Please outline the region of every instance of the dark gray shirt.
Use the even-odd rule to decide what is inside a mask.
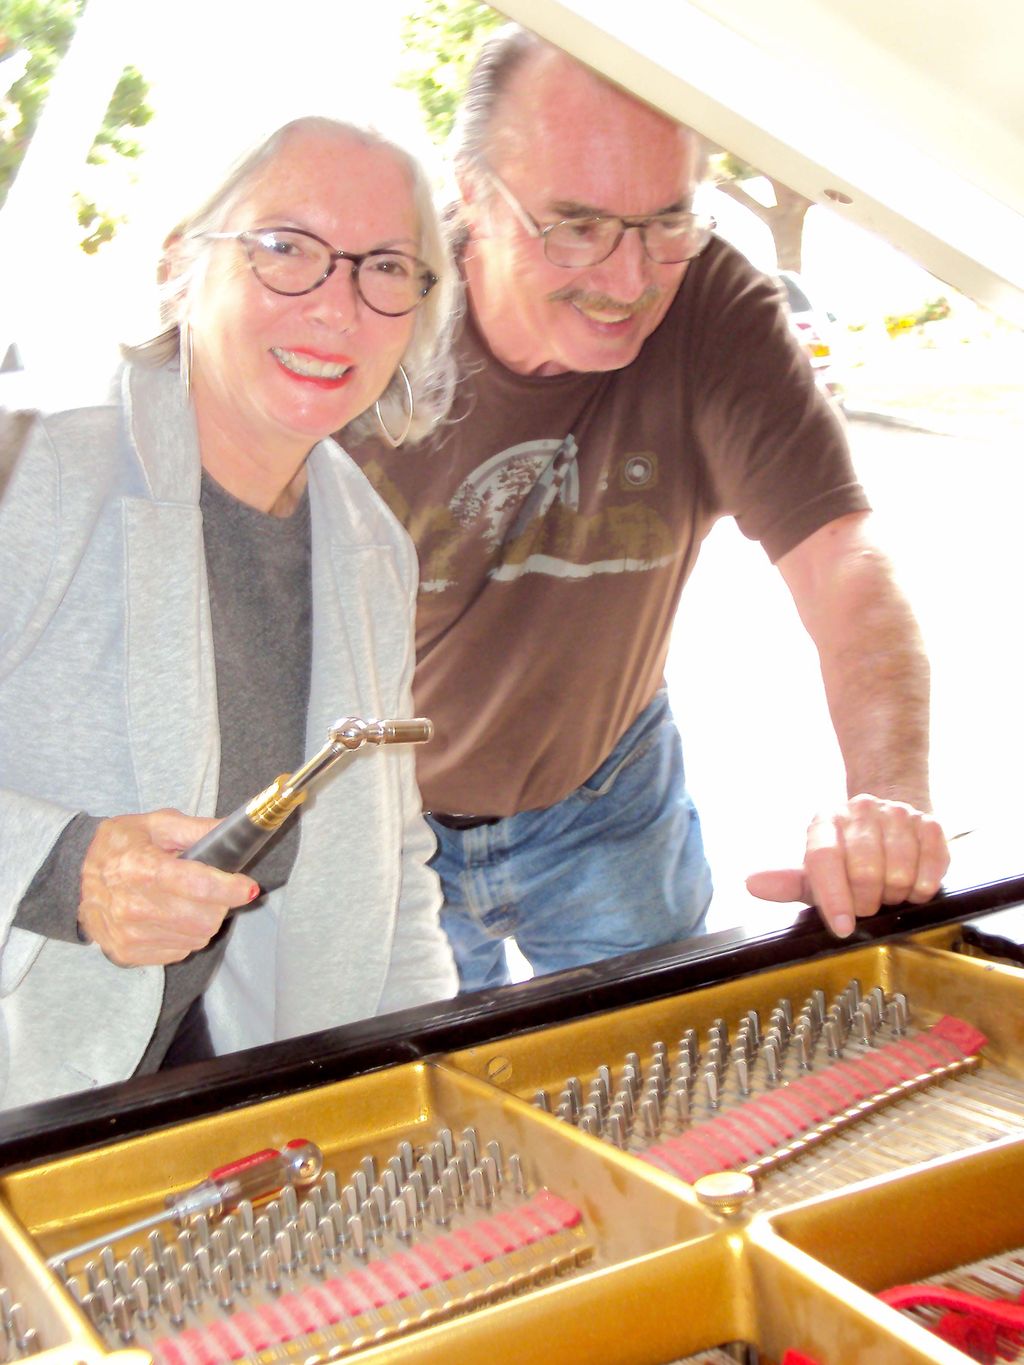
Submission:
[[[311,548],[308,491],[289,518],[272,517],[236,500],[203,471],[201,499],[217,681],[221,757],[217,815],[225,816],[244,804],[280,774],[293,771],[303,762],[311,661]],[[48,937],[76,942],[82,862],[103,814],[82,812],[69,823],[21,901],[14,924]],[[156,1027],[136,1074],[156,1071],[186,1011],[205,989],[226,945],[231,919],[211,943],[180,963],[165,967],[164,1001]],[[267,892],[285,883],[298,847],[300,822],[297,814],[266,844],[246,870]]]

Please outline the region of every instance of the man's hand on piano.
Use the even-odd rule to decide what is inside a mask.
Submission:
[[[937,892],[950,861],[945,836],[936,818],[907,804],[859,794],[838,810],[817,815],[808,828],[803,867],[758,872],[748,877],[745,884],[752,895],[771,901],[800,901],[816,906],[828,927],[839,937],[848,937],[854,930],[856,918],[872,916],[884,905],[928,902]]]

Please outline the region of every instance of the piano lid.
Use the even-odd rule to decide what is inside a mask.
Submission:
[[[939,278],[1009,319],[1024,326],[1024,5],[1006,0],[629,0],[497,0],[501,11],[786,185],[886,238]]]

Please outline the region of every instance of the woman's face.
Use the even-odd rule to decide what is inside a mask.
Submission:
[[[279,455],[305,455],[319,439],[339,429],[374,403],[391,379],[411,337],[415,316],[387,317],[372,311],[358,296],[349,266],[343,260],[322,286],[305,295],[283,296],[266,289],[252,271],[243,245],[236,240],[211,243],[209,259],[187,302],[187,315],[192,334],[192,390],[203,448],[258,462]],[[337,248],[359,254],[383,246],[418,254],[417,222],[409,176],[398,158],[387,149],[365,145],[343,132],[307,131],[291,135],[230,215],[225,231],[275,227],[301,228],[315,234]]]

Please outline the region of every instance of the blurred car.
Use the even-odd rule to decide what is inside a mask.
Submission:
[[[831,313],[825,312],[814,305],[800,276],[795,272],[784,270],[776,272],[789,313],[791,328],[807,355],[819,386],[835,401],[842,406],[844,395],[844,388],[837,374],[832,342],[836,319]]]

